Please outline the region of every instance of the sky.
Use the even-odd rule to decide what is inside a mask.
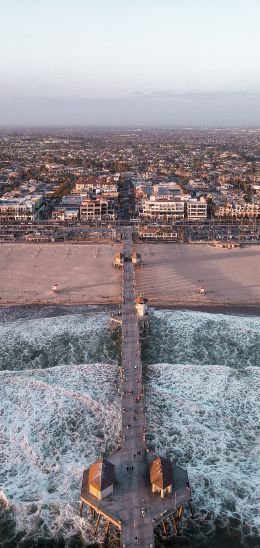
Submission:
[[[0,36],[0,125],[10,124],[97,125],[149,125],[213,124],[218,125],[260,125],[260,0],[0,0],[1,31]]]

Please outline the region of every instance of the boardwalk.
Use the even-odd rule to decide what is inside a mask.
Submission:
[[[127,548],[139,546],[146,548],[154,548],[154,527],[168,517],[172,516],[183,505],[190,501],[191,495],[186,471],[176,465],[172,464],[174,487],[172,493],[162,500],[159,494],[152,493],[149,470],[149,464],[154,460],[155,455],[147,449],[143,381],[138,321],[135,306],[134,267],[131,260],[132,250],[132,229],[127,227],[123,229],[124,253],[124,264],[122,282],[122,307],[121,314],[122,336],[122,364],[121,368],[122,402],[122,418],[121,447],[119,451],[108,457],[110,462],[115,465],[115,486],[113,494],[99,501],[89,490],[88,477],[89,469],[85,470],[83,478],[81,494],[81,504],[87,504],[93,510],[118,527],[121,532],[121,546]]]

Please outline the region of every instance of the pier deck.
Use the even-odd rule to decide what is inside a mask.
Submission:
[[[121,546],[127,548],[139,547],[154,548],[154,527],[173,514],[183,505],[190,501],[191,493],[188,484],[188,477],[186,471],[176,465],[172,464],[174,482],[173,491],[162,500],[159,494],[152,493],[149,472],[149,464],[156,456],[147,449],[142,367],[138,320],[135,307],[134,267],[131,260],[132,248],[132,229],[127,227],[123,229],[124,255],[124,260],[122,286],[122,302],[120,323],[122,328],[122,369],[121,373],[122,399],[122,417],[121,450],[109,456],[109,461],[115,465],[115,477],[116,481],[113,494],[100,501],[89,492],[87,479],[88,469],[84,473],[80,501],[87,504],[98,513],[118,527],[121,532]]]
[[[130,467],[131,471],[127,472],[124,496],[125,502],[122,523],[121,542],[127,546],[137,546],[136,538],[142,546],[152,547],[154,543],[154,536],[149,501],[147,494],[149,490],[149,470],[147,458],[147,449],[145,429],[144,397],[140,342],[139,337],[139,328],[135,308],[134,267],[131,261],[132,247],[132,229],[124,228],[124,251],[125,259],[123,275],[122,310],[122,451],[125,468]],[[143,507],[147,510],[142,511]]]

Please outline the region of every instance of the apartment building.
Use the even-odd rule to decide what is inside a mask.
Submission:
[[[80,208],[80,217],[81,221],[100,220],[114,220],[117,218],[117,214],[114,200],[99,199],[93,200],[87,199],[82,201]]]
[[[24,221],[32,221],[36,219],[38,213],[38,209],[43,198],[38,196],[29,197],[24,197],[6,199],[2,198],[0,201],[0,220],[5,222]]]
[[[89,192],[104,193],[110,193],[117,192],[118,188],[118,182],[112,177],[102,177],[98,178],[92,177],[87,178],[81,178],[77,181],[75,186],[76,192],[83,193]]]
[[[180,220],[184,219],[184,201],[180,197],[172,199],[158,199],[154,196],[151,196],[149,200],[145,200],[143,204],[143,210],[141,216],[148,219],[161,219]]]
[[[215,205],[215,217],[220,218],[231,218],[235,219],[246,218],[257,218],[260,214],[260,206],[257,202],[255,203],[248,203],[244,201],[232,201],[220,203]]]
[[[207,217],[207,203],[205,199],[203,198],[195,199],[197,198],[192,198],[187,200],[187,216],[189,220],[205,220]]]

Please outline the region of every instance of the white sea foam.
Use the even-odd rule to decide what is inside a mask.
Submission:
[[[68,314],[64,316],[32,318],[13,321],[2,324],[0,330],[0,342],[1,348],[0,369],[6,369],[17,370],[42,368],[73,363],[85,363],[112,360],[106,347],[100,343],[107,333],[107,329],[109,321],[109,315],[106,311],[101,313],[93,312],[89,314]]]
[[[44,318],[41,310],[30,320],[23,311],[23,319],[19,322],[19,311],[0,328],[0,339],[3,370],[0,374],[0,485],[3,490],[0,496],[0,518],[8,521],[6,538],[13,538],[18,531],[22,538],[43,538],[63,536],[66,544],[73,535],[80,534],[86,541],[91,539],[88,519],[80,519],[78,514],[80,486],[83,468],[98,457],[101,451],[111,452],[119,446],[120,410],[116,345],[108,330],[109,313],[92,310],[89,314],[75,313]],[[232,516],[246,525],[249,533],[260,529],[258,510],[259,504],[259,392],[260,318],[209,314],[198,312],[153,310],[151,337],[143,342],[143,356],[146,372],[146,400],[150,442],[158,452],[176,459],[180,464],[188,468],[195,501],[198,529],[207,536],[217,523],[227,525]]]
[[[176,459],[178,463],[187,467],[196,502],[197,515],[201,518],[203,514],[210,512],[213,521],[221,516],[227,518],[237,516],[252,531],[256,527],[260,533],[259,501],[260,483],[259,469],[260,463],[259,426],[260,404],[259,396],[260,386],[260,367],[248,367],[242,370],[236,370],[227,366],[209,365],[160,364],[148,366],[148,384],[146,392],[148,423],[148,429],[151,433],[150,440],[158,453],[162,453]]]
[[[146,354],[146,359],[149,363],[164,362],[170,363],[227,365],[236,368],[260,365],[260,318],[252,316],[245,317],[237,315],[213,314],[202,312],[157,310],[153,310],[151,320],[151,331],[152,335]]]
[[[48,536],[62,534],[67,539],[72,535],[79,532],[87,539],[89,534],[87,521],[78,517],[80,486],[83,468],[98,457],[101,451],[111,452],[118,446],[119,440],[120,417],[119,398],[117,388],[117,367],[103,364],[90,365],[65,366],[42,370],[15,372],[4,372],[0,373],[1,391],[1,465],[0,482],[4,487],[4,495],[14,511],[17,531],[26,531],[26,535],[30,537],[35,534]]]

